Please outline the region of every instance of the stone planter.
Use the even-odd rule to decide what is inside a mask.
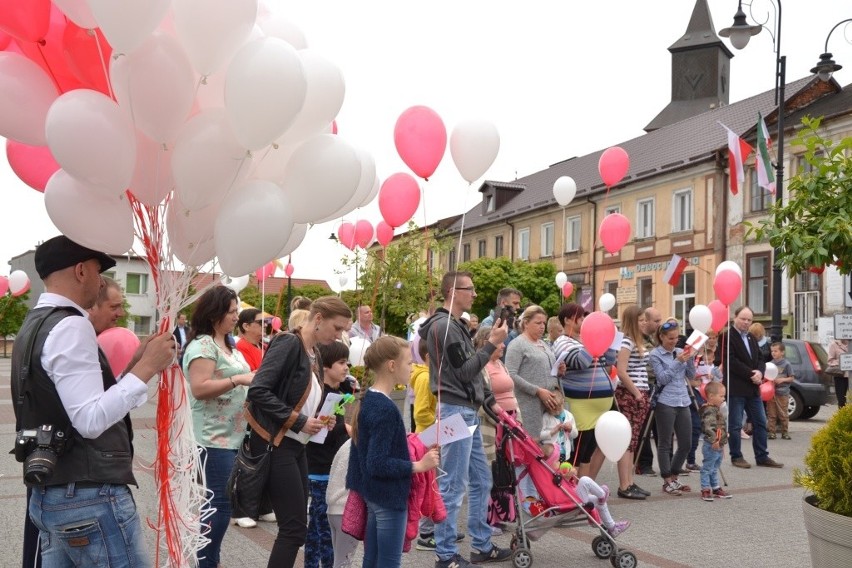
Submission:
[[[846,566],[852,566],[852,517],[847,517],[819,509],[815,504],[815,497],[811,495],[803,498],[803,512],[805,525],[808,535],[813,568],[824,568]]]

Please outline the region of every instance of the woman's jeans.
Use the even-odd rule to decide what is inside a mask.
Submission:
[[[400,510],[390,509],[367,501],[367,520],[364,544],[364,555],[362,568],[394,568],[401,566],[401,560],[407,521],[407,509]]]
[[[686,457],[691,446],[692,422],[689,407],[672,407],[658,402],[655,408],[657,429],[659,435],[658,446],[658,461],[661,477],[668,478],[678,475],[682,468]],[[677,450],[671,458],[672,440],[673,433],[677,438]]]
[[[209,516],[201,521],[209,526],[209,532],[206,536],[211,540],[206,546],[197,552],[197,557],[199,561],[199,568],[215,568],[219,565],[221,545],[230,522],[231,512],[230,502],[227,493],[227,481],[232,471],[238,450],[219,448],[201,447],[201,459],[204,464],[206,487],[212,493],[209,507],[216,510]]]

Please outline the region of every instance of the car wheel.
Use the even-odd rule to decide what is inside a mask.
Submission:
[[[803,409],[799,419],[803,420],[812,418],[820,411],[820,406],[808,406]]]
[[[788,418],[791,420],[796,420],[800,418],[805,408],[803,402],[802,398],[795,390],[791,390],[788,405]]]

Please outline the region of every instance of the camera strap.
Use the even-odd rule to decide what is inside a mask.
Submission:
[[[27,339],[24,354],[21,360],[21,364],[18,375],[14,379],[17,383],[17,390],[18,394],[16,404],[19,407],[24,403],[24,388],[25,380],[30,376],[30,372],[32,360],[32,353],[36,339],[44,323],[55,313],[61,311],[66,311],[70,315],[81,315],[77,311],[72,308],[64,306],[56,306],[45,313],[36,317],[40,318],[33,331]]]

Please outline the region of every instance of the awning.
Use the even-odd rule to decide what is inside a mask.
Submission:
[[[260,309],[244,301],[240,301],[240,311],[247,309]],[[270,320],[275,316],[264,311],[265,312],[261,312],[262,316],[265,320],[269,319]]]

